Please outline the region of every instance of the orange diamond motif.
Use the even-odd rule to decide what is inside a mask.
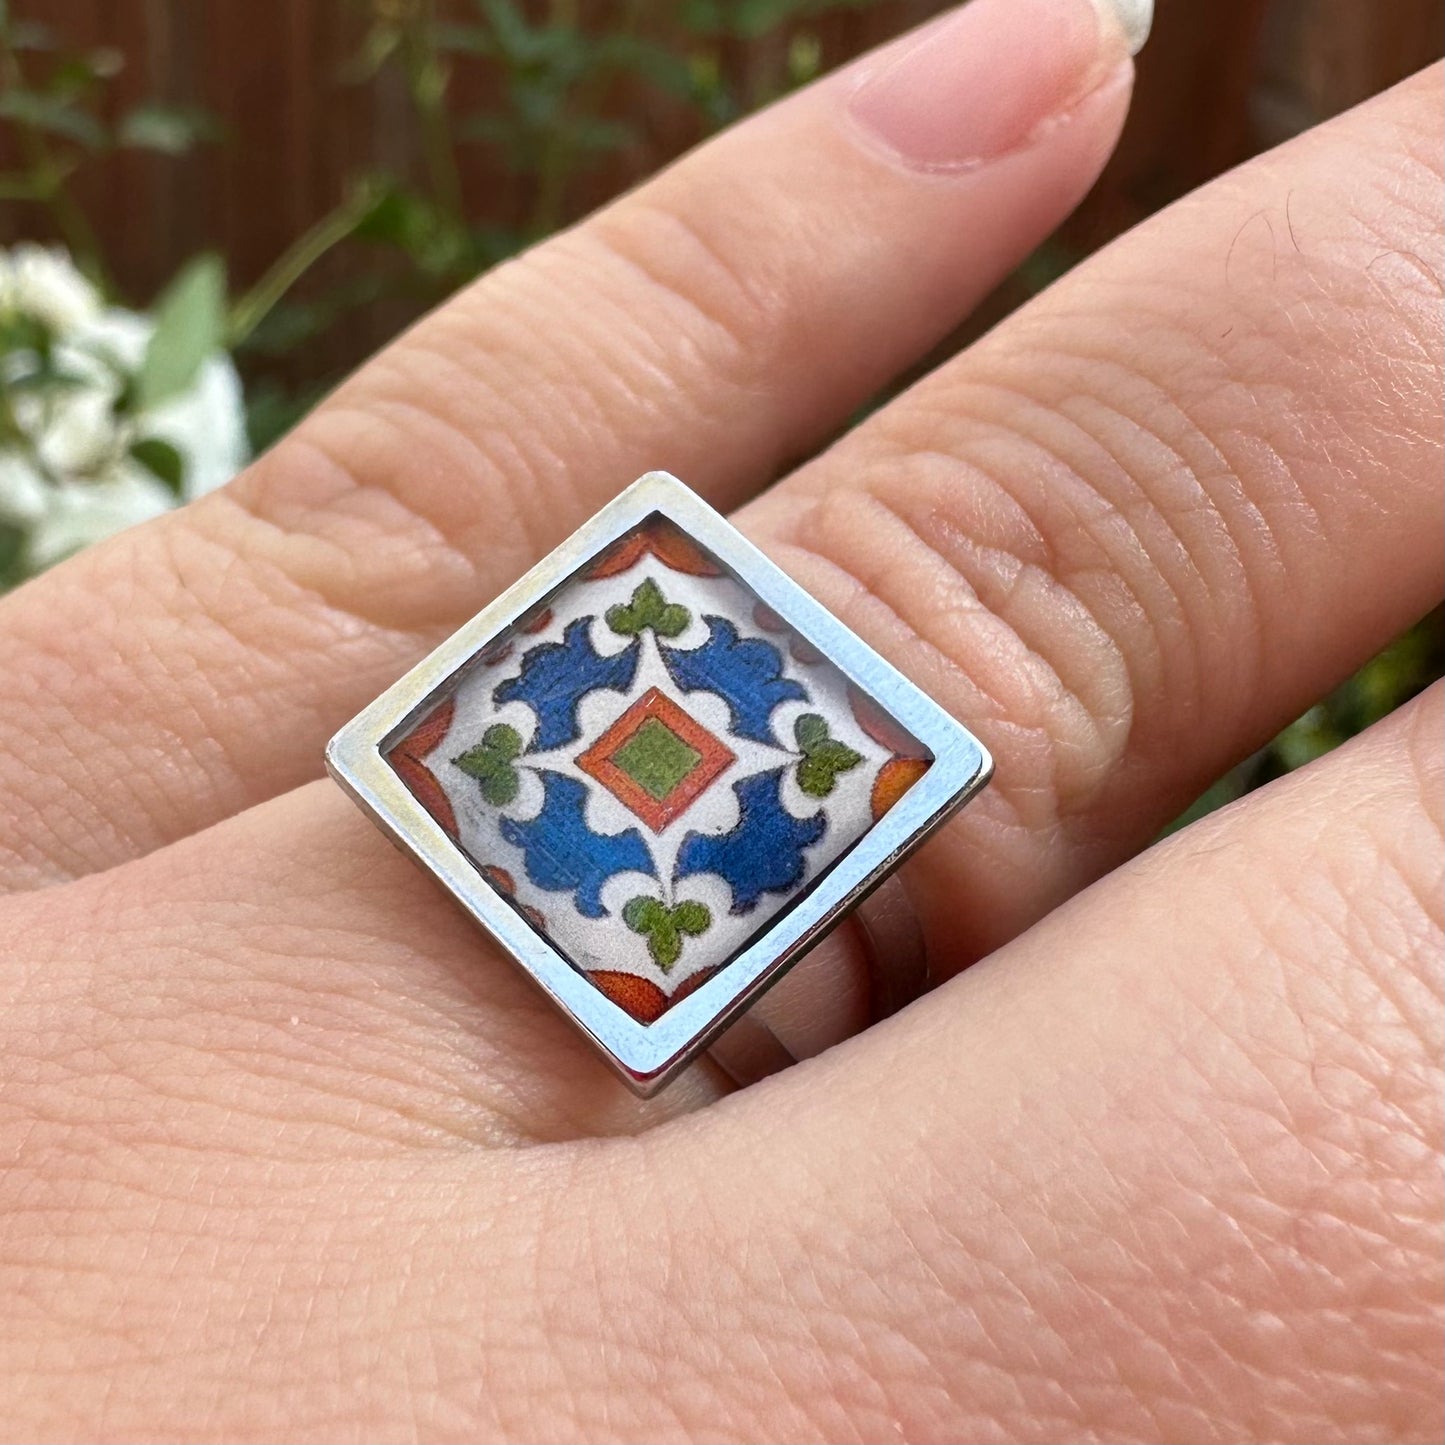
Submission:
[[[682,814],[735,759],[735,753],[655,686],[634,702],[577,760],[577,764],[657,833]]]

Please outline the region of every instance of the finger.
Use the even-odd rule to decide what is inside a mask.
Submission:
[[[51,1118],[107,1087],[118,1118],[168,1099],[183,1102],[201,1132],[215,1133],[212,1105],[224,1096],[236,1119],[214,1142],[241,1140],[262,1120],[288,1134],[295,1128],[318,1157],[393,1154],[439,1145],[502,1146],[628,1133],[716,1098],[729,1089],[721,1072],[706,1064],[647,1105],[632,1097],[537,989],[423,875],[388,847],[333,785],[317,781],[156,852],[58,887],[15,893],[0,902],[0,1013],[6,1032],[7,1077],[23,1084],[15,1104]],[[172,1127],[189,1128],[169,1109]]]
[[[120,1010],[98,1031],[24,1027],[7,1053],[34,1107],[14,1122],[0,1308],[18,1436],[72,1439],[66,1406],[116,1436],[185,1437],[203,1419],[217,1438],[689,1439],[1430,1441],[1439,1438],[1441,781],[1439,696],[1333,758],[1173,840],[902,1017],[804,1068],[641,1139],[479,1156],[461,1127],[427,1133],[415,1074],[468,1067],[455,1053],[417,1051],[394,1080],[399,1106],[384,1116],[348,1101],[352,1079],[276,1066],[274,1040],[308,1036],[238,990],[225,996],[240,1028],[215,1056],[209,990],[179,996],[107,979],[92,1001]],[[376,1011],[369,1027],[338,1028],[327,1066],[387,1036],[394,1021]],[[112,873],[61,890],[76,898],[113,886]],[[261,915],[240,910],[218,921],[254,929]],[[431,1146],[398,1158],[397,1137]],[[4,905],[34,911],[38,893]]]
[[[854,72],[832,78],[744,124],[588,222],[487,277],[385,353],[227,491],[80,558],[0,605],[0,673],[7,691],[0,731],[0,858],[10,887],[83,873],[157,846],[317,774],[327,735],[636,474],[660,466],[678,471],[723,504],[760,485],[948,331],[1078,200],[1109,153],[1126,106],[1131,73],[1122,31],[1088,0],[976,0],[960,13]]]
[[[908,868],[909,891],[923,914],[934,973],[948,973],[1001,943],[1146,840],[1233,763],[1253,750],[1441,599],[1440,71],[1436,69],[1211,186],[1120,242],[742,513],[742,525],[812,592],[980,734],[998,763],[992,788]]]
[[[1153,827],[1175,795],[1296,708],[1438,593],[1438,484],[1429,436],[1439,433],[1439,393],[1421,383],[1439,316],[1406,287],[1382,293],[1364,278],[1386,246],[1429,254],[1432,221],[1404,163],[1438,124],[1427,86],[1404,89],[1203,195],[1060,288],[1012,328],[903,401],[752,515],[748,522],[814,590],[983,732],[1000,763],[993,791],[909,868],[909,886],[928,928],[932,967],[943,974],[1012,932]],[[166,897],[166,875],[210,880],[224,898],[234,871],[277,916],[319,929],[302,973],[315,968],[338,910],[399,949],[400,968],[451,984],[461,944],[427,892],[389,920],[384,878],[405,865],[319,791],[212,837],[213,854],[168,854],[144,883]],[[1267,289],[1199,280],[1221,270],[1240,213],[1289,190],[1313,198],[1312,229],[1298,216],[1304,259],[1284,265]],[[536,1077],[537,1032],[579,1051],[540,1001],[521,991],[476,1018],[498,1089]],[[538,1127],[563,1129],[610,1098],[593,1074],[573,1075],[543,1070]],[[1123,288],[1150,297],[1162,343],[1140,338],[1123,360],[1108,352],[1112,311]],[[833,963],[840,1032],[858,1024],[866,974],[847,946]],[[1359,202],[1389,186],[1395,202],[1384,216],[1360,218]],[[837,1037],[789,1031],[783,1041],[804,1055]],[[310,857],[336,858],[340,870],[316,893]],[[893,488],[893,475],[928,483],[914,495]],[[1292,332],[1290,352],[1269,343],[1280,325]],[[1096,359],[1086,374],[1066,359],[1082,351]],[[893,589],[892,575],[920,578],[912,592]],[[1258,456],[1289,458],[1290,467],[1254,464]],[[1208,361],[1200,335],[1224,351]],[[935,556],[915,534],[937,539]]]
[[[1428,1441],[1440,1439],[1442,1048],[1442,696],[1439,689],[1338,755],[1192,829],[1095,887],[1007,949],[870,1034],[654,1139],[650,1212],[671,1219],[666,1248],[627,1255],[639,1269],[601,1315],[578,1323],[600,1360],[628,1352],[667,1362],[649,1381],[642,1438],[707,1378],[713,1341],[743,1335],[768,1359],[769,1394],[719,1428],[750,1438],[850,1439]],[[675,1330],[666,1280],[708,1279],[708,1335]]]

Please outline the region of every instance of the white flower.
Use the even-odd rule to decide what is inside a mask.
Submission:
[[[0,451],[0,522],[28,528],[45,517],[48,506],[47,486],[43,478],[27,460],[18,454]]]
[[[143,415],[136,424],[137,436],[159,437],[178,449],[185,462],[184,498],[188,500],[223,485],[243,467],[248,459],[241,381],[228,355],[220,351],[205,361],[190,388]],[[76,365],[106,370],[95,358],[106,357],[123,372],[133,373],[139,369],[154,330],[152,318],[119,308],[110,308],[79,329],[58,356],[64,366],[71,364],[73,350]]]
[[[101,299],[95,287],[74,265],[64,250],[27,243],[0,252],[0,309],[20,312],[42,321],[52,332],[62,334],[91,320],[101,311]]]
[[[0,310],[19,310],[43,320],[52,334],[52,361],[64,385],[13,387],[15,380],[34,371],[35,357],[27,352],[0,356],[0,391],[12,385],[6,399],[22,440],[0,451],[0,519],[27,532],[26,567],[36,571],[130,524],[156,516],[176,504],[177,496],[130,453],[136,442],[157,439],[172,446],[182,459],[182,501],[222,485],[244,465],[247,455],[241,384],[230,358],[222,351],[205,360],[189,388],[139,415],[116,413],[127,379],[139,373],[156,326],[151,317],[119,308],[102,308],[93,289],[61,253],[28,246],[0,253]]]
[[[174,499],[164,486],[137,464],[126,459],[115,464],[102,479],[82,483],[68,482],[48,487],[45,517],[31,528],[26,558],[31,568],[38,571],[97,541],[102,540],[129,526],[159,516],[174,505]]]
[[[63,478],[87,476],[103,470],[117,448],[117,430],[111,409],[116,393],[107,379],[51,394],[22,393],[11,406],[24,431],[35,441],[37,456],[47,471]],[[70,359],[72,370],[79,370]]]

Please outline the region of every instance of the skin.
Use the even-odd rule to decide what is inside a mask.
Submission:
[[[88,552],[0,602],[0,1433],[18,1439],[1430,1441],[1441,1437],[1441,694],[1433,691],[1339,753],[1140,855],[1182,803],[1441,598],[1440,72],[1418,78],[1202,191],[1128,237],[796,470],[871,392],[938,341],[1077,200],[1107,156],[1126,108],[1131,68],[1107,33],[1088,88],[1029,143],[983,166],[920,170],[859,131],[847,77],[823,83],[728,134],[597,217],[484,279],[387,350],[227,491]],[[773,1021],[806,1063],[737,1094],[706,1063],[651,1104],[632,1100],[543,1002],[318,774],[330,732],[637,473],[658,465],[689,478],[820,599],[979,733],[999,762],[996,784],[905,870],[939,988],[899,1016],[861,1031],[862,968],[846,930],[777,992]]]

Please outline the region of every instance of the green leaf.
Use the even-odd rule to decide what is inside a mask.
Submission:
[[[60,136],[92,150],[104,148],[108,140],[105,129],[93,115],[69,103],[67,99],[16,87],[0,93],[0,119],[11,120],[22,126]]]
[[[205,361],[221,347],[225,326],[225,273],[220,257],[207,253],[196,258],[184,267],[156,303],[156,329],[149,344],[137,379],[137,404],[140,410],[150,409],[184,392],[192,385]]]
[[[28,532],[16,524],[0,521],[0,592],[15,585],[23,578],[28,541]]]
[[[841,771],[856,766],[861,760],[860,755],[846,745],[836,740],[830,739],[815,747],[811,755],[814,759],[827,764],[836,770]]]
[[[832,772],[827,766],[811,758],[805,758],[798,764],[797,779],[800,789],[810,797],[823,798],[828,796],[833,790],[836,781]]]
[[[516,729],[506,724],[495,724],[485,731],[480,743],[452,760],[454,765],[478,781],[484,800],[492,806],[503,807],[515,798],[521,782],[513,761],[522,751],[522,739]]]
[[[481,268],[472,234],[438,207],[433,201],[384,176],[375,176],[364,183],[374,199],[352,233],[359,239],[400,249],[414,268],[427,278],[441,278],[453,286],[460,277],[474,275]]]
[[[494,806],[504,806],[515,798],[519,789],[520,781],[514,768],[484,748],[478,746],[454,759],[455,765],[477,781],[485,801]]]
[[[808,752],[829,736],[829,728],[825,719],[819,714],[804,714],[797,718],[794,727],[795,738],[801,750]]]
[[[817,714],[804,714],[797,719],[794,726],[794,734],[803,756],[797,767],[797,779],[800,789],[809,796],[821,798],[830,795],[836,785],[837,775],[858,766],[863,760],[859,753],[832,737],[826,719]]]
[[[135,442],[130,448],[130,456],[161,481],[178,500],[184,498],[185,461],[178,449],[170,443],[158,437],[148,437]]]
[[[612,631],[624,636],[635,636],[650,627],[659,638],[675,638],[685,631],[691,621],[691,611],[679,604],[668,604],[659,587],[651,578],[646,578],[634,591],[628,604],[616,604],[606,610],[605,619]]]
[[[628,927],[637,933],[649,933],[665,920],[667,911],[665,905],[658,900],[641,896],[630,899],[623,909],[623,918]]]
[[[150,150],[172,156],[184,155],[198,144],[216,140],[220,135],[220,128],[214,117],[201,109],[148,104],[133,109],[123,117],[117,131],[117,143],[123,146]]]
[[[623,907],[623,920],[629,928],[647,939],[650,956],[660,969],[666,972],[674,966],[681,954],[685,937],[701,936],[712,924],[711,911],[701,902],[686,900],[669,909],[662,901],[644,896],[636,896]]]
[[[689,900],[678,904],[672,911],[673,922],[680,931],[690,936],[699,936],[711,926],[711,915],[709,909],[701,903]]]
[[[494,724],[483,733],[483,745],[491,749],[501,757],[510,760],[519,756],[522,750],[522,738],[516,729],[506,724]]]

